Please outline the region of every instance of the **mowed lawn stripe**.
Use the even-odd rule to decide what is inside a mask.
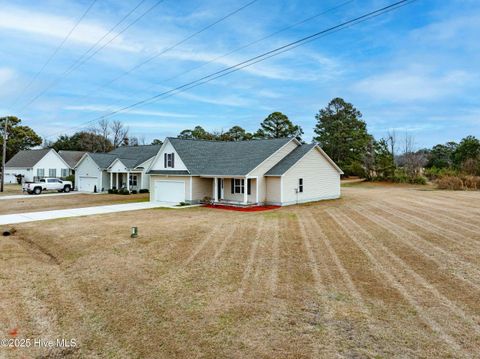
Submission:
[[[466,227],[475,231],[477,234],[480,233],[480,217],[476,218],[471,216],[465,215],[460,214],[454,211],[442,208],[433,208],[421,202],[414,201],[403,198],[400,198],[395,201],[396,206],[404,209],[408,209],[415,212],[420,211],[424,214],[430,218],[437,218],[447,222],[452,222],[456,225],[460,227]]]
[[[359,226],[338,210],[328,210],[327,212],[345,232],[355,245],[368,257],[371,262],[384,277],[392,287],[396,288],[416,311],[418,315],[427,326],[443,340],[437,342],[438,345],[446,345],[455,351],[450,353],[452,356],[455,352],[466,354],[465,350],[453,336],[447,331],[449,330],[440,324],[445,321],[432,318],[432,313],[422,303],[427,297],[420,295],[423,294],[418,288],[413,288],[411,280],[406,280],[403,271],[393,267],[391,262],[392,256],[377,248],[379,243],[369,243],[372,239],[370,234]]]
[[[398,278],[405,281],[405,287],[411,288],[415,287],[415,294],[423,299],[425,303],[433,298],[444,307],[447,311],[436,311],[434,314],[439,317],[436,323],[448,322],[450,334],[459,337],[464,337],[462,332],[466,329],[465,325],[469,326],[471,335],[468,344],[473,346],[479,338],[480,328],[477,317],[471,313],[467,314],[462,308],[444,295],[422,275],[418,273],[400,257],[389,248],[377,240],[375,236],[370,232],[365,230],[363,226],[355,221],[355,217],[348,213],[349,215],[337,213],[337,216],[342,218],[342,220],[350,226],[350,230],[362,233],[371,249],[376,254],[378,258],[385,258],[390,264],[395,263],[400,268],[394,272],[399,274]],[[447,315],[448,310],[453,315]],[[427,310],[431,307],[426,306]]]
[[[455,254],[423,238],[415,233],[388,219],[382,217],[364,207],[356,206],[349,207],[357,216],[362,217],[369,222],[368,225],[376,225],[382,228],[381,238],[386,238],[393,237],[398,244],[404,244],[413,250],[416,255],[423,256],[436,264],[439,270],[448,270],[456,277],[455,279],[466,283],[476,289],[480,291],[480,270],[475,266],[467,261],[463,256]]]

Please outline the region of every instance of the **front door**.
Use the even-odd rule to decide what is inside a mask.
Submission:
[[[219,200],[222,199],[223,199],[223,194],[224,182],[223,178],[219,179],[218,178],[217,185],[217,196]]]

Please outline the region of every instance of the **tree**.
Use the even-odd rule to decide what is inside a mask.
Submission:
[[[454,160],[454,164],[459,168],[468,160],[480,161],[480,140],[473,136],[467,136],[461,140],[454,152],[453,155]]]
[[[362,114],[351,104],[340,98],[334,98],[323,110],[322,108],[315,117],[317,121],[314,131],[317,136],[314,139],[323,149],[344,171],[346,175],[358,175],[353,169],[358,168],[358,164],[362,164],[367,151],[367,147],[371,140],[371,136],[368,134],[366,124],[362,119]]]
[[[364,160],[365,177],[369,180],[391,180],[394,178],[395,168],[393,161],[393,156],[390,150],[390,145],[388,139],[381,139],[377,141],[372,137],[368,144]]]
[[[8,136],[6,152],[6,161],[13,157],[17,152],[31,148],[42,144],[42,139],[33,129],[28,126],[20,125],[21,119],[14,116],[9,116],[0,118],[0,147],[3,146],[3,139],[5,126],[5,122],[8,118]],[[0,150],[0,164],[2,159],[2,153]]]
[[[403,154],[399,157],[398,162],[399,165],[404,168],[407,176],[411,178],[415,178],[421,175],[421,171],[426,165],[428,161],[429,151],[428,149],[424,149],[416,150],[415,145],[415,140],[414,136],[407,132],[405,132]]]
[[[163,143],[160,139],[154,139],[151,143],[151,145],[160,145],[160,147]]]
[[[256,132],[255,137],[262,138],[274,138],[295,137],[301,141],[301,135],[303,135],[303,131],[301,127],[292,123],[286,115],[280,112],[274,112],[269,115],[264,120],[260,125],[260,129]]]
[[[45,142],[45,143],[44,147],[48,148],[52,148],[56,150],[57,152],[61,150],[79,150],[77,140],[76,142],[74,136],[69,136],[65,134],[59,136],[56,141],[52,142]]]
[[[426,167],[446,168],[450,168],[453,166],[454,158],[454,154],[458,146],[457,142],[449,142],[445,144],[440,144],[436,145],[430,150],[428,163],[427,163]]]
[[[110,125],[111,134],[112,138],[111,140],[114,148],[117,148],[124,144],[125,140],[128,136],[129,129],[122,122],[118,120],[114,120]]]
[[[241,127],[237,125],[231,128],[221,136],[221,140],[226,141],[238,141],[249,140],[253,138],[253,135]]]
[[[200,126],[196,126],[193,130],[189,129],[184,130],[179,133],[178,138],[185,139],[207,140],[214,140],[215,136],[205,130]]]

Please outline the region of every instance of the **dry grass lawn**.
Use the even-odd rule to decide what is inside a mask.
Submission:
[[[47,194],[41,194],[33,198],[15,199],[8,200],[4,199],[0,200],[0,215],[8,214],[32,212],[71,208],[76,208],[125,203],[147,201],[149,198],[149,194],[122,195],[98,194],[74,194],[62,196],[50,196]]]
[[[442,358],[479,357],[480,347],[480,192],[423,191],[410,187],[357,186],[343,188],[343,199],[264,212],[246,213],[200,208],[173,210],[161,209],[18,225],[16,236],[0,239],[0,337],[35,338],[75,338],[79,345],[73,349],[0,349],[0,357],[87,358],[308,358],[361,357]],[[140,236],[134,240],[128,238],[131,225],[139,226]]]
[[[22,186],[17,184],[4,184],[4,192],[0,192],[0,196],[15,195],[19,195],[23,194],[22,190]]]

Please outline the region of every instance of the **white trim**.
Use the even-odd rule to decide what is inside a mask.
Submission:
[[[192,201],[193,199],[193,180],[192,176],[190,176],[190,180],[189,191],[190,189],[189,200]]]
[[[258,175],[256,178],[256,203],[260,202],[259,201],[259,184]]]
[[[150,164],[148,168],[147,168],[145,172],[149,172],[152,168],[153,164],[156,163],[157,159],[164,148],[166,146],[167,142],[170,143],[169,138],[168,140],[168,136],[163,143],[156,155],[155,154],[154,159]]]
[[[286,142],[283,146],[278,149],[268,157],[265,159],[260,163],[253,169],[248,173],[245,175],[247,176],[251,173],[253,172],[265,162],[268,160],[278,152],[288,145],[290,142],[294,141],[298,144],[296,145],[301,145],[301,144],[295,137],[291,139],[289,140],[291,141]]]
[[[270,205],[274,205],[285,206],[290,205],[301,204],[311,202],[326,200],[330,200],[337,199],[341,198],[341,194],[337,196],[327,196],[317,197],[299,200],[298,202],[297,200],[286,202],[272,202],[266,201],[266,204]]]
[[[119,159],[121,158],[115,158],[115,160],[106,168],[107,172],[110,172],[110,170],[112,167],[116,162],[120,162],[127,170],[127,173],[129,168]],[[120,171],[124,173],[126,171]]]
[[[285,176],[288,172],[294,168],[305,156],[315,149],[317,149],[320,153],[329,163],[335,169],[340,173],[338,174],[343,174],[343,172],[327,154],[317,145],[315,145],[301,157],[289,168],[281,175],[281,177]]]
[[[280,176],[280,202],[283,203],[283,176]]]
[[[151,157],[140,164],[134,167],[136,168],[134,169],[141,168],[139,167],[143,168],[144,171],[145,169],[146,168],[141,165],[143,165],[150,160],[156,156],[153,156]]]

